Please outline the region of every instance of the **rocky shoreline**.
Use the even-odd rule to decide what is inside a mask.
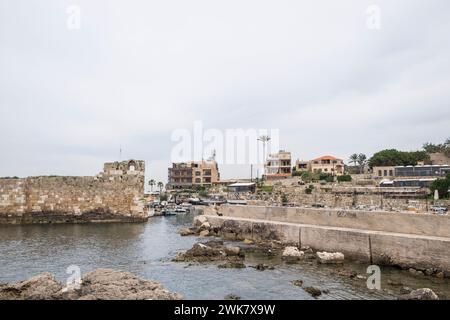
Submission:
[[[183,299],[182,295],[168,291],[159,283],[154,281],[142,279],[131,273],[127,272],[109,269],[97,269],[93,271],[85,274],[82,278],[79,288],[67,288],[50,273],[43,273],[26,280],[15,283],[5,284],[0,284],[0,300],[176,300]]]
[[[270,270],[277,266],[263,264],[253,265],[246,265],[245,255],[255,251],[271,258],[279,256],[284,263],[292,263],[322,266],[332,275],[347,278],[362,286],[366,286],[367,276],[354,271],[346,262],[346,258],[342,252],[321,252],[309,247],[303,247],[289,246],[269,237],[269,240],[262,240],[239,239],[242,244],[227,245],[221,240],[213,240],[196,243],[190,250],[178,254],[172,261],[195,263],[215,263],[220,268],[239,268],[252,267],[259,271]],[[437,294],[428,288],[419,288],[413,289],[400,283],[396,283],[387,280],[387,286],[381,290],[395,298],[402,300],[429,300],[448,299],[443,294]],[[220,237],[224,239],[230,239],[228,234],[234,232],[228,224],[223,228],[212,227],[205,216],[196,216],[192,227],[180,229],[179,233],[183,236],[195,235],[202,237]],[[310,286],[303,287],[303,280],[297,279],[291,283],[300,288],[315,298],[328,293],[328,291]],[[409,274],[442,278],[444,274],[440,274],[435,270],[421,271],[409,268]],[[232,237],[233,241],[239,240]]]

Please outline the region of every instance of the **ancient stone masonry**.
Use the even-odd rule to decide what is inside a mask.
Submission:
[[[283,194],[289,203],[299,206],[309,206],[319,203],[328,207],[341,208],[350,208],[358,206],[370,206],[376,209],[380,209],[392,211],[405,210],[412,206],[416,208],[419,212],[426,212],[433,203],[427,198],[428,193],[422,189],[412,188],[385,188],[367,187],[335,186],[322,186],[319,184],[313,184],[314,188],[309,195],[306,190],[310,184],[302,186],[274,185],[273,193],[264,193],[248,197],[249,203],[258,205],[267,204],[271,205],[276,204],[281,204],[281,198]],[[440,203],[445,205],[449,204],[448,200],[440,200]]]
[[[0,179],[0,224],[60,223],[107,222],[138,222],[147,220],[148,215],[143,201],[145,165],[144,161],[129,160],[121,162],[105,163],[103,172],[95,176],[74,177],[70,176],[50,176],[32,177],[17,179]]]

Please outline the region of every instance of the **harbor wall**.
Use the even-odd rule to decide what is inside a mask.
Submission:
[[[433,214],[400,212],[350,210],[327,208],[276,207],[261,206],[221,205],[219,211],[223,216],[232,217],[241,217],[251,219],[260,219],[264,220],[306,224],[370,230],[410,234],[450,237],[450,216]]]
[[[132,160],[127,162],[132,170],[122,170],[123,163],[117,163],[117,170],[111,172],[111,164],[105,164],[105,171],[95,176],[75,177],[69,176],[47,176],[12,179],[0,179],[0,224],[64,223],[103,222],[135,222],[147,220],[148,215],[145,208],[143,198],[145,165],[141,162]]]
[[[236,240],[251,239],[256,241],[267,240],[278,240],[285,244],[295,245],[299,247],[308,246],[318,251],[343,252],[347,258],[373,264],[399,266],[403,268],[414,268],[420,270],[430,269],[443,271],[446,276],[450,276],[450,246],[449,221],[447,216],[440,216],[405,213],[361,212],[326,209],[239,206],[225,205],[215,209],[207,208],[204,213],[212,226],[220,229],[224,238]]]

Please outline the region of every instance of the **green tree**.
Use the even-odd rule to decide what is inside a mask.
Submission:
[[[435,144],[427,142],[428,143],[423,144],[423,149],[428,153],[443,153],[450,157],[450,138],[447,138],[444,143],[439,144]]]
[[[164,186],[164,183],[162,182],[158,182],[157,185],[159,189],[160,193],[161,193]]]
[[[358,154],[357,158],[357,162],[359,166],[360,172],[361,173],[363,173],[364,167],[366,165],[367,161],[367,156],[365,154],[359,153],[361,154]]]
[[[153,192],[153,187],[154,187],[156,183],[155,180],[151,179],[148,183],[151,188],[151,192]]]
[[[442,152],[443,148],[443,145],[441,144],[436,144],[438,145],[431,143],[427,143],[423,144],[423,149],[428,153],[437,153]]]
[[[438,190],[439,196],[441,198],[446,198],[449,196],[450,182],[450,173],[443,179],[438,179],[434,181],[430,187],[432,194],[434,194],[435,190]]]
[[[349,161],[351,164],[352,162],[355,167],[358,161],[358,154],[355,153],[353,154],[349,157]]]
[[[444,146],[444,151],[443,151],[449,158],[450,156],[450,138],[449,138],[445,141]]]
[[[342,176],[337,176],[337,181],[340,182],[348,182],[352,181],[352,179],[351,175],[340,175]]]
[[[418,161],[425,161],[429,160],[429,156],[426,151],[419,151],[407,152],[399,151],[395,149],[386,149],[376,153],[370,158],[368,162],[370,167],[372,168],[376,166],[400,166],[417,165]]]

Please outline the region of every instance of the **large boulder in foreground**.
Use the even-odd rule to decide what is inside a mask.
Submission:
[[[413,290],[408,294],[405,295],[401,297],[401,299],[408,300],[439,300],[439,298],[431,289],[427,288],[420,288],[422,289]]]
[[[51,273],[43,273],[26,280],[15,283],[0,285],[0,300],[43,300],[56,299],[60,296],[63,285],[59,282],[56,279]]]
[[[180,294],[170,292],[163,287],[160,283],[153,281],[139,278],[132,273],[119,271],[108,269],[99,269],[88,273],[82,278],[81,294],[80,299],[87,300],[172,300],[183,299]]]
[[[339,252],[329,253],[331,252],[317,252],[316,254],[318,258],[318,262],[325,264],[340,264],[344,262],[344,258],[345,258],[343,253]]]
[[[61,283],[56,280],[54,276],[48,273],[44,273],[31,278],[27,280],[11,284],[0,285],[0,300],[55,300],[59,299],[70,300],[167,300],[183,299],[180,294],[170,292],[163,287],[160,283],[139,278],[132,273],[108,269],[98,269],[88,273],[82,278],[81,287],[75,290],[66,290]]]

